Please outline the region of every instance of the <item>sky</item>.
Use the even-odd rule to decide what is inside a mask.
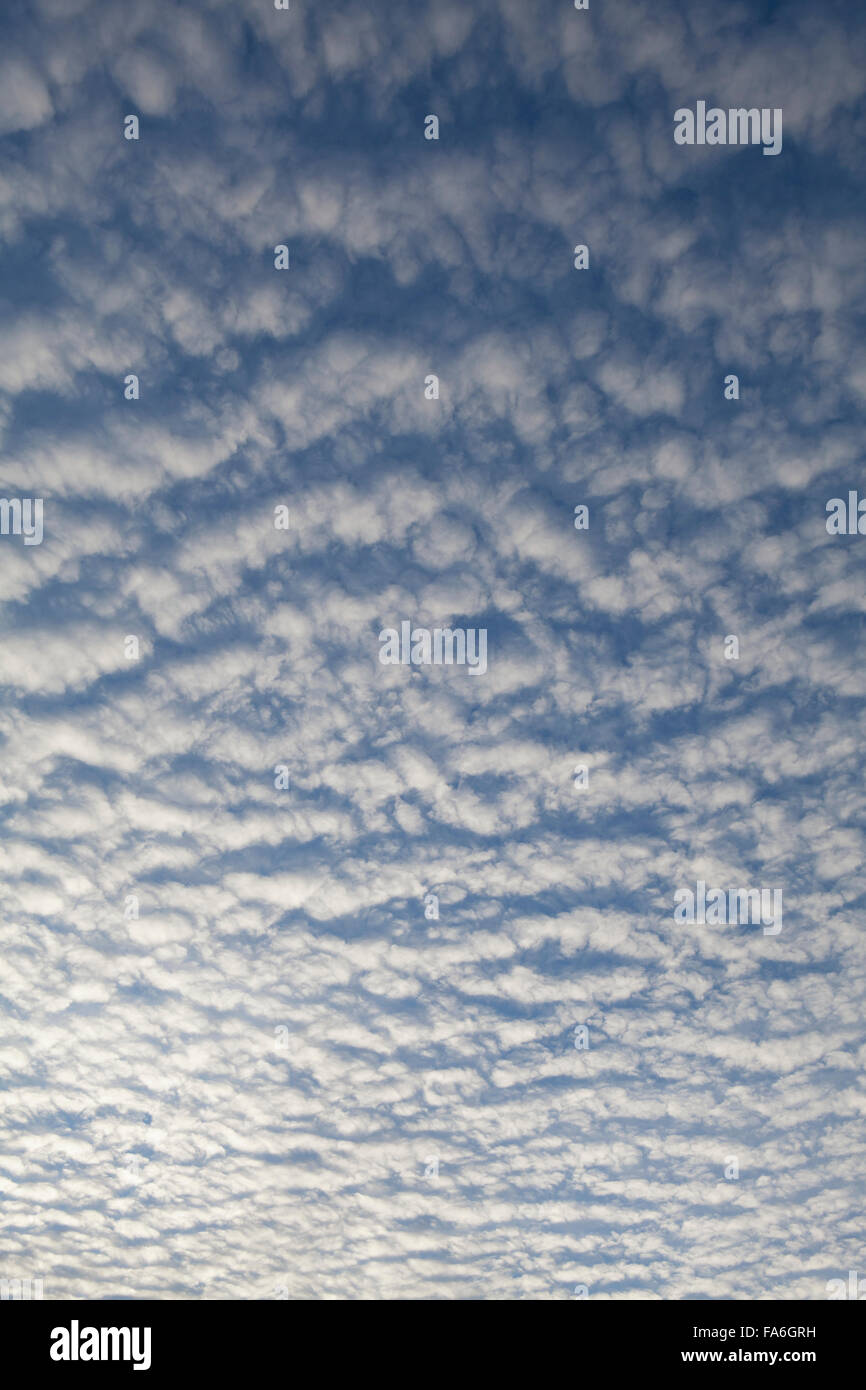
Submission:
[[[0,1278],[41,1278],[50,1299],[816,1300],[866,1262],[863,1237],[865,536],[828,531],[828,501],[864,492],[866,13],[858,3],[727,4],[624,0],[433,0],[417,4],[248,0],[17,0],[4,6],[0,55],[0,498],[42,503],[42,539],[9,523],[0,538]],[[698,105],[782,111],[782,146],[676,143],[675,112]],[[486,666],[381,661],[385,630],[485,632]],[[677,921],[676,895],[699,887],[781,893],[781,920]]]

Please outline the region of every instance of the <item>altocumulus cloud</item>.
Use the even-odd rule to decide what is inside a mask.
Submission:
[[[0,86],[1,496],[44,501],[42,544],[0,535],[3,937],[0,1030],[2,1120],[0,1276],[44,1278],[46,1298],[98,1298],[825,1298],[827,1280],[862,1265],[863,973],[863,537],[827,532],[826,502],[864,485],[859,417],[866,394],[862,236],[864,16],[854,5],[791,3],[765,24],[715,5],[518,3],[293,5],[40,0],[6,18]],[[702,101],[784,111],[783,150],[676,145],[673,112]],[[674,893],[697,884],[784,891],[784,929],[675,922]],[[378,632],[403,622],[487,633],[487,668],[380,663]]]

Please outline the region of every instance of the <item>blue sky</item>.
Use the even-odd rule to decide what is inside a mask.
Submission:
[[[44,499],[43,543],[0,535],[1,1277],[43,1277],[47,1298],[360,1298],[825,1299],[827,1281],[865,1267],[863,1244],[863,572],[866,538],[827,534],[826,502],[863,486],[865,17],[857,4],[741,5],[492,0],[414,5],[210,2],[37,0],[5,7],[0,80],[0,496]],[[674,111],[698,103],[783,110],[783,151],[674,144]],[[379,632],[401,623],[488,631],[488,669],[381,664]],[[674,893],[696,883],[783,891],[784,928],[675,922]]]

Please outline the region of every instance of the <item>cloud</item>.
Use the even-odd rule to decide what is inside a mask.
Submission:
[[[23,58],[6,58],[0,65],[0,134],[30,130],[41,125],[49,119],[53,113],[52,101],[47,87],[37,71]]]
[[[4,61],[0,222],[4,245],[0,495],[45,498],[44,543],[0,535],[0,708],[4,982],[0,1275],[43,1278],[51,1298],[569,1298],[582,1282],[594,1299],[816,1299],[857,1260],[862,1063],[862,788],[861,537],[827,535],[825,501],[859,486],[863,276],[858,249],[863,22],[795,4],[783,27],[703,4],[684,20],[669,4],[593,11],[502,2],[406,11],[147,2],[128,12],[41,0]],[[699,98],[785,107],[784,154],[674,146],[673,110]],[[487,629],[488,669],[380,664],[378,631],[401,622]],[[784,930],[677,924],[673,893],[696,882],[783,890]],[[125,142],[121,118],[135,108],[142,138]],[[440,141],[424,141],[426,113],[440,115]],[[574,245],[590,246],[590,270],[574,270]],[[727,373],[740,376],[740,400],[722,394]]]

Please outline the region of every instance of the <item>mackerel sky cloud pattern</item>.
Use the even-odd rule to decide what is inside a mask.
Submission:
[[[751,5],[495,0],[410,4],[195,0],[35,0],[3,10],[0,68],[0,498],[42,501],[39,544],[8,524],[0,538],[0,1278],[43,1278],[46,1299],[826,1299],[828,1280],[863,1270],[864,1035],[864,535],[827,526],[829,500],[864,494],[866,13],[855,3]],[[698,105],[784,112],[784,146],[677,144],[673,113]],[[412,628],[486,633],[485,666],[380,660],[380,632]],[[782,930],[763,932],[760,917],[675,921],[676,892],[783,893]]]

